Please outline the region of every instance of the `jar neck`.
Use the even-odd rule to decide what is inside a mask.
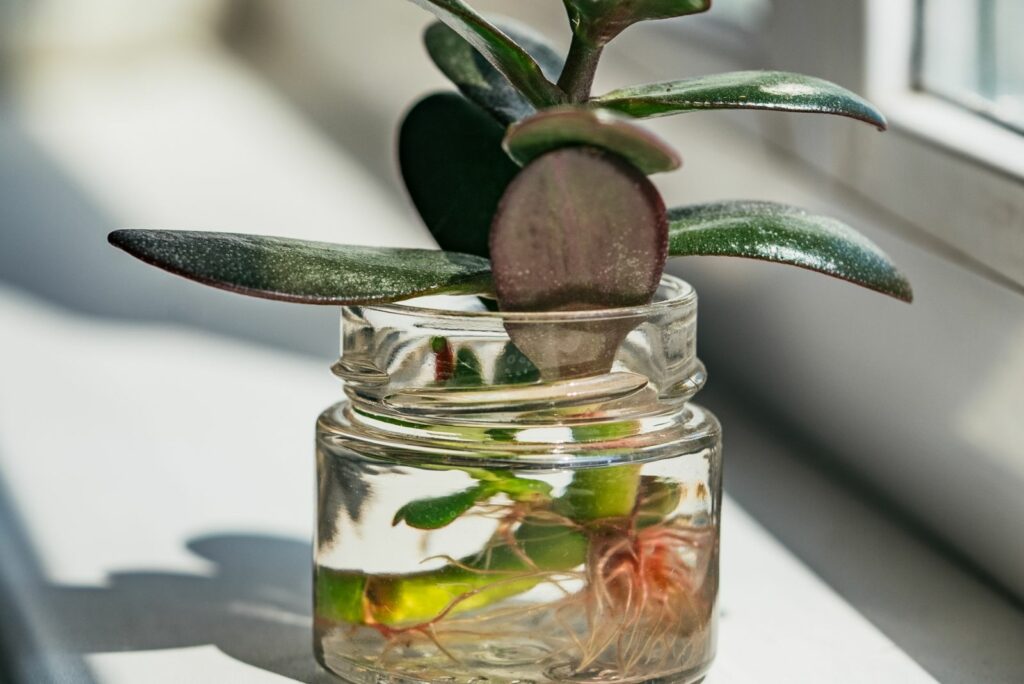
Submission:
[[[705,371],[695,353],[697,299],[688,284],[667,277],[654,304],[633,309],[542,314],[503,314],[463,312],[410,306],[348,307],[342,311],[342,355],[332,370],[345,381],[347,422],[366,434],[413,443],[480,448],[515,453],[584,445],[596,452],[606,448],[644,449],[648,445],[669,443],[693,415],[686,402],[704,385]]]

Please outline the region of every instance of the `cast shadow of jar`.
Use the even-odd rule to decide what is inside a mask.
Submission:
[[[110,653],[214,645],[226,655],[253,666],[302,682],[337,682],[319,668],[312,655],[311,582],[311,544],[287,537],[223,534],[190,539],[186,548],[214,564],[210,575],[153,571],[117,573],[110,575],[106,587],[50,586],[47,593],[54,613],[60,617],[60,638],[65,647],[84,653]]]

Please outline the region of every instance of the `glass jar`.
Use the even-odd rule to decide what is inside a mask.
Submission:
[[[345,382],[346,399],[321,414],[317,429],[318,519],[315,547],[315,653],[323,666],[351,682],[699,682],[715,654],[721,472],[720,429],[713,415],[688,401],[704,384],[704,368],[695,355],[696,295],[688,283],[666,276],[653,304],[636,308],[552,313],[500,313],[432,308],[428,301],[343,309],[342,356],[333,369]],[[477,300],[455,297],[457,307]]]

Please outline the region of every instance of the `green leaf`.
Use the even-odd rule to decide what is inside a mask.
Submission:
[[[569,15],[574,34],[594,46],[603,46],[629,26],[640,21],[678,17],[707,11],[711,6],[711,0],[563,0]]]
[[[460,387],[477,386],[483,385],[482,366],[480,361],[476,354],[469,347],[463,347],[456,352],[455,363],[452,378],[451,385]]]
[[[461,36],[443,23],[435,22],[425,31],[424,40],[430,57],[439,68],[459,89],[468,98],[488,111],[501,123],[506,125],[535,113],[537,108],[522,94],[471,45]],[[536,61],[547,78],[556,80],[565,60],[540,35],[524,25],[506,18],[490,17],[494,25],[527,51]]]
[[[338,305],[392,302],[426,294],[479,294],[489,291],[489,266],[487,260],[471,255],[430,250],[352,246],[292,239],[227,233],[149,230],[119,230],[108,235],[110,243],[149,264],[207,285],[256,297],[311,304]]]
[[[430,530],[442,528],[450,524],[480,501],[490,496],[494,490],[489,484],[479,484],[453,494],[436,498],[415,500],[404,505],[395,514],[391,525],[397,525],[404,521],[409,526],[417,529]]]
[[[558,107],[545,110],[512,126],[504,137],[503,146],[512,159],[524,166],[547,152],[564,147],[587,145],[601,148],[619,155],[647,174],[675,170],[683,162],[672,147],[653,134],[607,111],[574,107]]]
[[[565,94],[553,83],[546,78],[541,67],[529,53],[498,28],[489,22],[461,0],[411,0],[416,4],[434,14],[438,19],[460,35],[515,87],[530,103],[539,108],[561,103],[565,100]]]
[[[540,379],[540,373],[537,368],[512,342],[508,342],[496,360],[493,385],[524,384],[536,382]]]
[[[318,617],[340,622],[359,624],[364,620],[364,610],[363,599],[368,576],[358,571],[339,571],[332,568],[320,567],[315,570],[315,580],[316,613]]]
[[[484,483],[495,491],[506,494],[515,501],[535,501],[541,498],[549,498],[553,488],[550,484],[540,480],[519,477],[511,470],[490,470],[467,468],[459,468],[468,474]],[[517,432],[513,428],[512,433]],[[493,430],[487,430],[489,434]]]
[[[500,148],[505,129],[483,110],[457,93],[441,93],[429,96],[415,105],[405,118],[399,134],[399,159],[402,175],[410,196],[426,225],[442,249],[485,257],[489,255],[488,243],[491,223],[501,197],[519,169]]]
[[[682,498],[682,484],[671,479],[645,475],[641,476],[640,487],[635,515],[636,526],[642,528],[661,523],[676,511]]]
[[[507,495],[513,500],[519,502],[532,502],[549,498],[553,487],[544,481],[527,478],[520,478],[513,475],[501,479],[495,482],[494,486],[501,492]]]
[[[828,81],[804,75],[774,71],[746,71],[713,75],[684,80],[636,86],[617,90],[591,100],[589,105],[614,110],[634,117],[643,118],[712,109],[757,109],[839,115],[870,123],[883,130],[887,127],[886,119],[872,104],[854,93]]]
[[[791,206],[762,201],[718,202],[669,210],[669,252],[671,256],[703,255],[745,257],[793,265],[845,280],[908,302],[913,300],[912,289],[908,281],[883,251],[868,239],[838,220],[813,214]]]

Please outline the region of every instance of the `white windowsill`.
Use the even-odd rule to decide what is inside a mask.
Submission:
[[[0,315],[10,324],[0,360],[0,473],[36,559],[20,559],[23,566],[37,563],[42,577],[25,576],[4,589],[31,626],[38,650],[18,653],[23,666],[81,660],[95,682],[312,681],[318,677],[307,642],[309,573],[298,563],[291,574],[272,575],[256,569],[247,587],[244,560],[221,553],[202,558],[185,545],[240,534],[276,537],[299,549],[308,543],[313,502],[312,418],[339,394],[323,362],[302,359],[179,329],[100,322],[53,310],[8,291],[0,291]],[[720,656],[707,684],[929,683],[934,680],[730,501],[724,515]],[[290,638],[263,642],[278,629]],[[67,340],[74,340],[74,354],[66,355]]]
[[[0,430],[0,478],[14,494],[16,513],[25,522],[33,553],[15,559],[0,546],[0,574],[17,561],[30,566],[36,554],[50,586],[39,585],[31,567],[14,577],[15,589],[6,592],[30,618],[46,651],[24,651],[25,657],[74,671],[76,664],[100,681],[179,681],[219,682],[282,681],[282,676],[245,662],[254,660],[297,681],[321,679],[308,654],[308,523],[312,516],[310,445],[313,415],[338,395],[322,364],[171,329],[103,324],[60,313],[27,312],[19,297],[3,296],[0,312],[6,331],[1,337]],[[708,684],[739,682],[929,682],[906,656],[731,503],[726,517],[721,658]],[[399,226],[365,220],[366,192],[354,203],[334,194],[348,185],[339,182],[275,184],[291,170],[302,172],[308,160],[299,155],[281,168],[256,169],[263,185],[287,191],[251,191],[238,199],[258,227],[229,225],[238,214],[218,214],[224,203],[213,202],[198,216],[193,201],[209,185],[190,178],[188,166],[144,169],[146,182],[172,184],[187,202],[159,205],[161,226],[199,219],[225,229],[314,232],[349,241],[367,235],[366,225]],[[183,548],[186,540],[227,532],[282,536],[300,549],[301,578],[284,588],[289,610],[280,610],[281,596],[269,592],[266,602],[217,602],[238,597],[227,584],[205,585],[205,578],[217,578],[218,565]],[[101,143],[89,151],[64,147],[63,129],[42,127],[35,134],[80,179],[88,179],[89,165],[102,162]],[[746,174],[761,194],[800,199],[804,186],[762,162]],[[732,165],[717,159],[709,141],[684,146],[694,170],[716,168],[734,180],[742,156]],[[267,157],[265,149],[218,148],[219,135],[195,146],[211,164],[247,151],[254,165]],[[681,178],[675,198],[716,193],[718,188],[696,174]],[[109,198],[116,217],[152,210],[154,202],[132,203],[130,191]],[[155,595],[145,578],[184,578],[183,586],[220,586],[220,592],[182,593],[176,580],[163,585],[166,596]],[[333,163],[313,140],[319,177],[336,178]],[[256,107],[267,104],[248,80],[237,91]],[[118,161],[147,160],[146,149],[118,148]],[[400,205],[386,197],[371,215],[390,218]],[[102,123],[85,99],[74,121]],[[69,634],[92,644],[84,658],[64,641]],[[108,177],[91,179],[98,197],[117,184]],[[43,423],[44,410],[59,407],[70,419]],[[272,216],[305,215],[304,225],[284,226]],[[181,606],[169,614],[147,610],[146,596],[155,597],[162,608]],[[255,616],[261,627],[248,633],[238,625]],[[175,292],[201,291],[199,287],[174,280]],[[154,140],[150,153],[167,154],[166,141]],[[106,129],[98,125],[85,136],[97,143]],[[214,166],[228,179],[239,164]],[[255,449],[245,426],[260,426]],[[154,116],[151,123],[169,125],[170,117]],[[123,91],[115,82],[104,98]],[[50,123],[71,121],[68,111]],[[399,240],[405,225],[387,238]],[[778,173],[756,175],[767,167]]]

